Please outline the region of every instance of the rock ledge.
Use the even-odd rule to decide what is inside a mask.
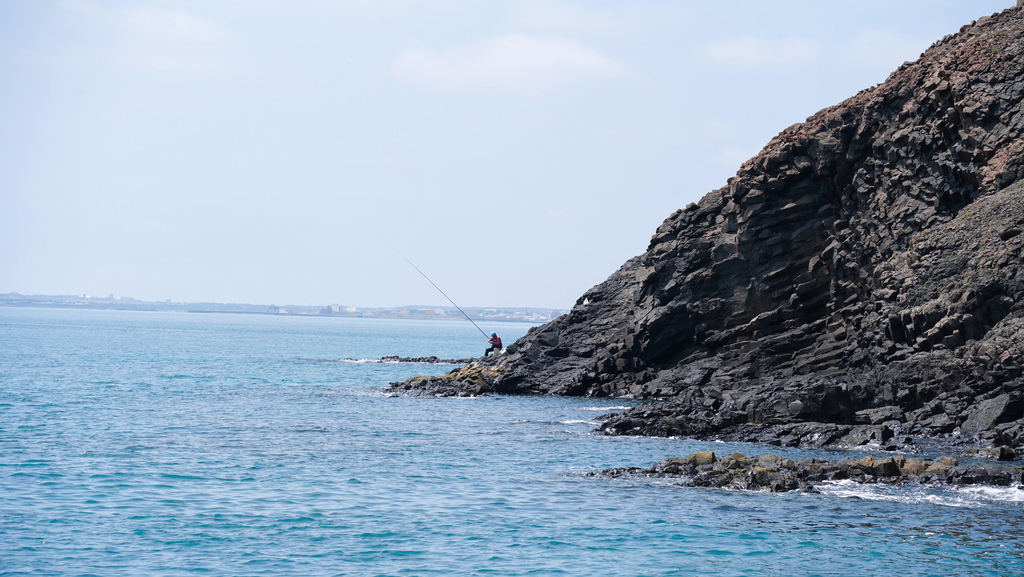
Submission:
[[[649,468],[632,467],[607,469],[598,474],[610,477],[626,477],[630,476],[668,478],[681,486],[723,488],[756,491],[781,492],[797,490],[815,492],[815,484],[829,481],[850,480],[862,483],[908,484],[1017,486],[1024,483],[1024,469],[1001,466],[982,466],[960,465],[954,457],[941,457],[933,459],[906,458],[902,456],[879,458],[867,456],[857,460],[846,458],[837,461],[817,458],[808,458],[796,461],[771,454],[747,457],[737,452],[721,459],[712,452],[698,452],[686,457],[665,459]]]

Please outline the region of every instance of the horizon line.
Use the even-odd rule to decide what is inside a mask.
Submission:
[[[0,293],[0,297],[81,299],[97,301],[132,301],[145,304],[166,305],[181,305],[198,304],[267,307],[273,306],[280,307],[322,308],[336,306],[353,307],[359,309],[399,309],[407,307],[417,307],[437,309],[457,309],[449,305],[420,304],[408,303],[397,305],[365,306],[354,304],[343,305],[337,302],[322,304],[312,303],[308,304],[288,303],[280,305],[269,303],[234,302],[207,300],[175,300],[171,299],[153,300],[142,299],[125,295],[115,296],[114,292],[106,296],[99,296],[86,293],[76,293],[54,294],[41,293],[27,294],[14,291]],[[491,305],[469,305],[462,308],[475,309],[533,309],[553,311],[570,311],[574,305],[563,307],[557,307],[522,305]]]

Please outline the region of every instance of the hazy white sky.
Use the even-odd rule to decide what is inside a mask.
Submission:
[[[890,71],[970,21],[1013,5],[1013,0],[682,1],[254,0],[168,1],[0,0],[0,292],[120,295],[157,300],[382,306],[446,302],[393,249],[399,248],[461,305],[565,307],[645,247],[656,227],[668,214],[718,187],[780,130],[885,79]]]

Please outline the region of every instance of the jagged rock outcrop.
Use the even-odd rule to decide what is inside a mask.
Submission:
[[[496,393],[517,394],[521,392],[511,387],[507,388],[496,387],[496,383],[508,368],[508,356],[496,355],[488,360],[470,362],[464,367],[451,371],[442,377],[424,376],[414,377],[402,382],[391,383],[384,393],[392,396],[399,395],[418,397],[468,397]]]
[[[429,394],[457,391],[469,373],[488,371],[486,385],[472,384],[476,392],[634,397],[648,401],[605,422],[601,429],[610,434],[711,436],[794,445],[901,443],[915,436],[951,435],[966,442],[1016,446],[1024,443],[1024,400],[1021,359],[1024,348],[1024,185],[1024,94],[1024,10],[1013,8],[976,22],[935,43],[918,61],[901,66],[888,80],[783,131],[721,188],[671,215],[656,231],[647,250],[579,298],[572,312],[530,332],[498,359],[484,359],[456,374],[417,387]]]
[[[697,452],[687,457],[666,459],[648,468],[633,467],[606,469],[599,474],[611,477],[650,477],[671,479],[673,483],[683,486],[778,492],[797,490],[816,492],[815,485],[832,481],[850,480],[866,484],[923,485],[950,485],[959,486],[981,484],[1001,486],[1020,485],[1024,480],[1024,470],[1017,467],[962,465],[954,458],[944,457],[933,459],[906,458],[902,456],[881,458],[867,456],[857,460],[846,458],[839,460],[808,458],[797,461],[770,454],[752,457],[736,453],[720,459],[712,452]]]

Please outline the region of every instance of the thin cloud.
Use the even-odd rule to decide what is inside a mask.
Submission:
[[[571,4],[547,2],[532,2],[522,7],[515,15],[516,22],[523,27],[540,30],[597,33],[617,32],[625,26],[623,19],[608,11]]]
[[[150,7],[127,10],[120,14],[121,21],[131,37],[131,47],[119,53],[119,61],[129,65],[164,72],[193,73],[208,73],[230,68],[230,63],[225,59],[209,52],[210,46],[227,43],[231,37],[229,30],[214,21],[177,10],[168,10]]]
[[[674,34],[692,22],[692,16],[683,3],[657,0],[643,0],[597,6],[595,2],[540,0],[531,0],[521,4],[512,14],[513,23],[521,29],[578,36],[655,36],[667,33]]]
[[[226,28],[211,20],[195,16],[179,10],[168,10],[150,7],[127,10],[122,15],[122,19],[132,33],[145,40],[178,44],[210,44],[223,43],[229,40],[230,34]]]
[[[704,48],[704,57],[718,64],[740,67],[787,66],[809,63],[818,59],[821,50],[815,42],[799,38],[787,38],[776,40],[768,40],[756,37],[746,37],[709,45]]]
[[[559,37],[544,37],[519,34],[509,34],[479,40],[470,44],[434,50],[422,47],[410,47],[400,52],[392,63],[391,72],[398,79],[427,87],[452,90],[467,89],[503,89],[532,94],[538,94],[581,82],[621,80],[631,77],[626,67],[575,40]]]
[[[875,65],[889,69],[895,68],[904,62],[910,60],[916,60],[919,56],[930,44],[929,40],[914,38],[898,32],[889,30],[867,29],[860,32],[853,41],[849,50],[849,57],[851,61],[862,64]]]
[[[59,5],[70,16],[69,25],[92,34],[96,40],[96,54],[100,59],[128,66],[163,72],[204,73],[228,69],[232,66],[227,59],[217,53],[219,46],[229,43],[232,36],[229,30],[215,21],[183,11],[148,7],[124,9],[109,8],[92,2],[74,1]]]

